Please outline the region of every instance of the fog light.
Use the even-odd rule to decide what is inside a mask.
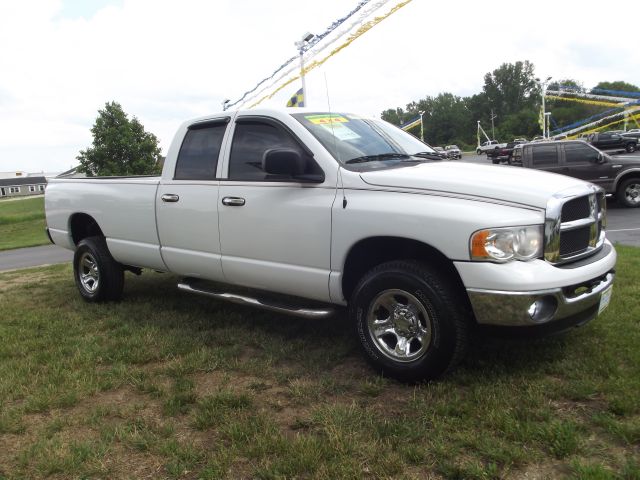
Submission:
[[[551,296],[545,296],[538,299],[530,305],[527,311],[530,318],[533,322],[540,323],[546,322],[552,319],[557,309],[557,301],[555,297]]]

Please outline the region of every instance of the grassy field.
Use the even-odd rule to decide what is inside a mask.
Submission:
[[[0,251],[17,248],[41,245],[49,243],[45,230],[44,196],[38,196],[40,197],[9,201],[7,200],[0,201]]]
[[[175,289],[176,277],[145,272],[141,278],[128,274],[123,303],[92,306],[79,300],[68,265],[0,274],[0,478],[317,478],[602,479],[640,479],[640,281],[640,249],[620,247],[619,269],[612,304],[604,314],[590,324],[567,335],[535,341],[477,340],[461,367],[439,382],[410,387],[374,375],[363,361],[344,318],[316,322],[274,315],[180,293]]]

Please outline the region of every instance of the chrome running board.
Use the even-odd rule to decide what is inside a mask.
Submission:
[[[178,283],[178,289],[188,292],[227,301],[236,304],[254,307],[278,313],[311,319],[321,319],[329,317],[335,313],[334,309],[330,307],[316,308],[304,308],[294,305],[289,305],[283,302],[275,300],[262,298],[253,298],[248,296],[235,293],[221,292],[203,288],[192,284],[187,280]]]

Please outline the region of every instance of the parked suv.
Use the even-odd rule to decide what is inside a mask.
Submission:
[[[636,151],[638,140],[634,138],[624,136],[618,133],[607,132],[593,133],[589,138],[589,143],[601,150],[624,150],[630,153]]]
[[[603,188],[607,193],[614,194],[619,203],[627,207],[640,207],[640,161],[627,157],[612,157],[583,141],[576,140],[572,141],[549,141],[523,145],[515,148],[509,163],[515,165],[562,174],[588,181]]]

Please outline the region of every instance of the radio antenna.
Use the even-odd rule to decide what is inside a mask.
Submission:
[[[335,134],[334,129],[334,125],[331,108],[330,101],[330,97],[328,87],[328,83],[326,73],[324,71],[325,89],[326,93],[329,116],[329,122],[331,129],[333,140],[334,146],[334,150],[338,158],[338,179],[342,193],[342,202],[343,210],[347,205],[347,201],[345,193],[343,180],[342,173],[342,164],[340,152],[337,147],[337,143]]]

